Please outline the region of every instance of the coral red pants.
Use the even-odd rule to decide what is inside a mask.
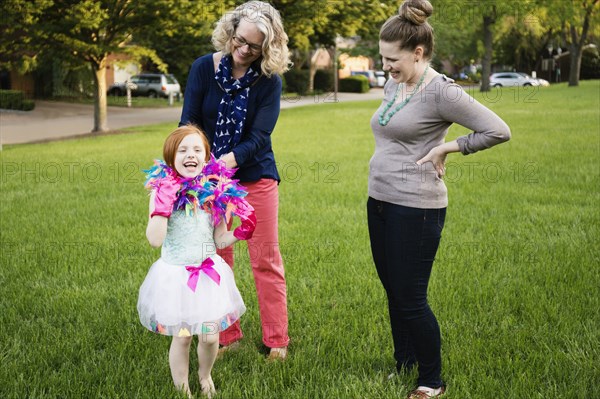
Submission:
[[[283,264],[279,249],[278,232],[278,186],[276,181],[271,179],[261,179],[255,182],[247,182],[241,183],[247,188],[248,194],[246,199],[254,207],[257,220],[257,226],[252,238],[248,242],[249,256],[256,287],[264,344],[270,348],[285,347],[289,344],[286,287]],[[220,334],[220,345],[228,345],[239,340],[243,337],[239,321]],[[234,258],[233,245],[217,252],[233,269],[234,263]]]

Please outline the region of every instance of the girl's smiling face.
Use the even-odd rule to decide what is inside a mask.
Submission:
[[[174,165],[177,172],[184,178],[192,178],[197,176],[200,174],[205,163],[206,156],[207,156],[204,143],[201,137],[197,134],[189,134],[183,138],[179,145],[175,156]]]

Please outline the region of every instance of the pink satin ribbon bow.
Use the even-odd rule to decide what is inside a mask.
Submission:
[[[202,271],[218,285],[220,285],[220,276],[218,272],[213,268],[214,264],[213,260],[211,258],[207,258],[198,266],[185,266],[186,270],[190,273],[187,284],[190,289],[195,292],[199,276],[200,271]]]

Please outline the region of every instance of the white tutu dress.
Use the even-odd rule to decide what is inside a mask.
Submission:
[[[182,210],[174,210],[168,221],[167,235],[162,246],[161,258],[152,265],[140,289],[137,307],[141,323],[151,331],[170,336],[188,336],[225,330],[245,312],[246,308],[235,283],[234,276],[230,267],[216,252],[210,214],[198,208],[195,214],[187,214]]]

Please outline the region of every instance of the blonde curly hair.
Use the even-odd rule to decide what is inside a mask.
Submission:
[[[262,73],[270,78],[273,74],[281,74],[287,71],[291,64],[289,57],[289,51],[287,45],[288,41],[288,37],[284,30],[281,18],[280,13],[268,3],[260,1],[251,1],[238,6],[235,10],[225,13],[217,23],[212,35],[212,42],[216,50],[221,52],[225,55],[231,54],[233,49],[232,40],[236,29],[243,17],[246,21],[254,23],[258,30],[264,34],[265,38],[262,44],[262,52],[260,60]]]

